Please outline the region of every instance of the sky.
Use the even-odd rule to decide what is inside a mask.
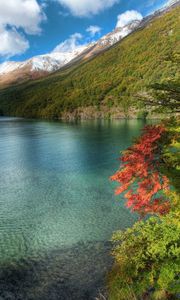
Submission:
[[[92,42],[116,28],[125,25],[133,19],[140,19],[166,4],[167,0],[0,0],[0,63],[10,60],[17,61],[22,61],[37,55],[53,52],[60,52],[71,51],[76,47]]]

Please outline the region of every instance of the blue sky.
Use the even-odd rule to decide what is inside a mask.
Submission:
[[[68,45],[76,45],[88,43],[99,38],[103,35],[113,30],[117,25],[117,18],[122,19],[121,15],[127,11],[135,11],[135,13],[145,16],[165,4],[168,0],[78,0],[5,0],[0,0],[0,62],[8,60],[13,60],[17,61],[24,60],[33,56],[47,53],[52,51],[60,44],[59,50],[66,49]],[[123,15],[128,22],[129,12]]]

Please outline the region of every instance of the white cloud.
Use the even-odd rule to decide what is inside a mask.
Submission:
[[[95,15],[96,14],[104,10],[113,6],[114,4],[119,2],[119,0],[77,0],[55,0],[57,1],[62,5],[70,10],[73,15],[82,17],[83,16]]]
[[[41,31],[40,26],[41,21],[45,18],[45,16],[42,11],[41,7],[36,0],[0,0],[0,27],[8,25],[13,26],[17,28],[23,28],[27,34],[36,34],[40,32]]]
[[[142,20],[143,16],[138,11],[132,10],[130,11],[126,11],[125,13],[121,14],[118,16],[118,20],[116,26],[117,27],[122,27],[126,25],[135,20]]]
[[[72,35],[68,38],[68,39],[61,43],[57,46],[55,48],[53,51],[54,52],[70,52],[81,46],[80,41],[83,37],[80,33],[76,33]]]
[[[18,29],[23,30],[27,34],[39,34],[41,31],[40,24],[46,17],[42,10],[42,7],[38,4],[37,0],[0,0],[0,56],[6,56],[10,57],[24,52],[29,48],[29,43],[24,36],[17,31]]]
[[[93,37],[97,34],[101,32],[101,27],[92,25],[90,26],[86,29],[86,32],[90,33],[90,36]]]
[[[7,58],[17,54],[21,54],[25,52],[29,47],[29,42],[20,34],[14,28],[10,30],[2,30],[0,28],[0,55],[2,56],[6,56]]]

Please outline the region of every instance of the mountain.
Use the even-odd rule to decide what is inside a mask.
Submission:
[[[36,56],[32,58],[22,62],[18,62],[10,61],[0,64],[0,85],[11,84],[16,83],[30,79],[36,79],[44,76],[55,71],[72,62],[76,59],[76,62],[79,58],[79,60],[89,58],[106,49],[119,41],[133,31],[140,23],[140,21],[136,20],[121,28],[116,28],[113,32],[109,33],[96,42],[91,43],[87,45],[79,46],[73,51],[69,52],[53,52],[48,54]]]
[[[58,70],[67,65],[72,64],[75,62],[83,60],[88,59],[107,49],[113,45],[120,41],[125,37],[139,28],[145,26],[151,19],[165,11],[173,6],[178,5],[179,0],[170,0],[164,7],[153,14],[144,18],[142,21],[136,20],[133,21],[123,27],[120,27],[105,35],[97,41],[86,45],[78,46],[74,51],[68,52],[52,52],[48,54],[36,56],[32,58],[25,61],[21,62],[8,61],[0,64],[0,86],[6,86],[11,84],[15,84],[29,80],[37,79],[48,75],[48,74]]]
[[[169,0],[165,6],[166,7],[170,7],[176,4],[178,4],[179,0]]]
[[[139,105],[137,94],[141,91],[147,93],[148,89],[151,84],[161,83],[178,80],[179,76],[179,66],[177,62],[179,50],[179,21],[180,7],[177,2],[176,4],[147,18],[137,25],[130,24],[126,29],[126,33],[131,30],[131,26],[135,26],[130,34],[123,38],[120,35],[123,29],[118,29],[102,38],[96,43],[85,49],[59,70],[44,78],[39,79],[0,89],[0,111],[6,115],[21,116],[37,118],[67,118],[80,117],[84,118],[95,117],[122,117],[126,115],[137,116],[137,104],[139,109],[145,109],[141,102]],[[115,42],[120,38],[120,42]]]
[[[131,22],[123,27],[119,27],[114,30],[111,32],[105,35],[96,42],[89,49],[84,56],[84,58],[88,58],[92,57],[105,50],[112,46],[134,31],[140,25],[141,21],[137,20],[135,20]]]
[[[117,28],[112,32],[106,35],[100,39],[97,43],[98,46],[104,46],[108,47],[113,45],[132,32],[140,25],[141,21],[137,20],[134,20],[123,27],[119,27]]]
[[[59,69],[74,59],[91,46],[90,44],[86,46],[81,46],[77,47],[74,51],[68,52],[53,52],[49,54],[42,55],[36,56],[32,58],[22,62],[16,62],[10,61],[0,64],[0,85],[7,84],[18,83],[18,82],[27,80],[28,79],[34,79],[42,77],[50,73]]]

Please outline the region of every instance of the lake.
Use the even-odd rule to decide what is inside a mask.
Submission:
[[[110,182],[109,178],[118,168],[120,151],[128,147],[132,143],[132,138],[138,136],[141,129],[144,125],[144,121],[136,120],[92,121],[75,122],[71,123],[40,121],[1,117],[0,122],[0,300],[55,300],[59,299],[64,300],[94,299],[103,289],[107,272],[112,264],[110,239],[115,230],[122,229],[132,225],[136,218],[124,205],[122,198],[114,196],[115,183]]]

